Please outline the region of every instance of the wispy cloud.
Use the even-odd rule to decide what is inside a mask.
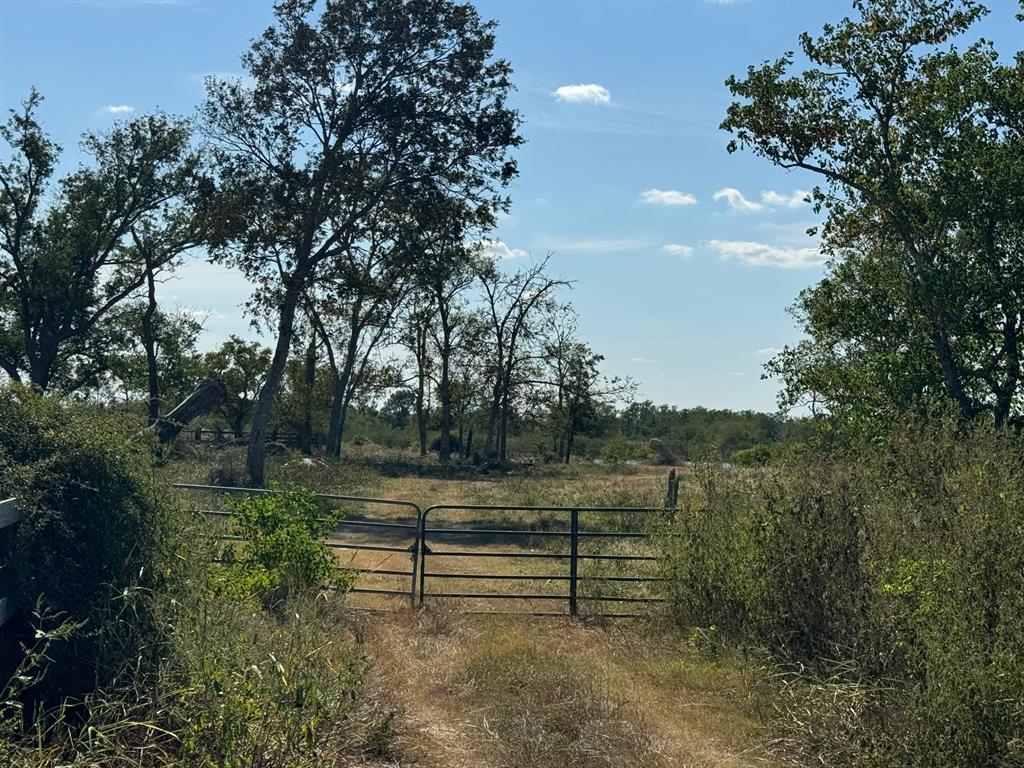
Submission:
[[[110,105],[103,107],[103,111],[110,114],[130,114],[136,111],[134,106],[121,104],[122,105]]]
[[[552,93],[558,101],[573,103],[609,104],[611,100],[610,93],[607,88],[594,83],[586,84],[566,85],[558,88]]]
[[[770,346],[759,349],[755,351],[755,355],[759,357],[772,357],[783,351],[783,349],[778,347]]]
[[[641,194],[641,199],[643,203],[650,205],[673,206],[684,206],[697,204],[697,198],[693,195],[688,193],[684,193],[674,189],[664,190],[652,188],[645,191]]]
[[[655,364],[659,362],[657,359],[641,357],[642,356],[632,357],[631,362],[635,364]]]
[[[546,249],[557,252],[619,253],[624,252],[632,252],[649,248],[652,244],[650,240],[639,238],[594,238],[590,237],[576,238],[566,237],[568,238],[543,238],[543,244]]]
[[[684,244],[670,243],[662,246],[661,251],[666,253],[684,258],[692,257],[694,253],[694,247]]]
[[[796,189],[789,196],[770,190],[762,191],[761,197],[762,203],[770,207],[777,208],[786,208],[793,209],[798,208],[808,203],[809,192],[804,190]]]
[[[713,196],[713,201],[726,200],[729,206],[732,210],[744,213],[751,213],[758,212],[764,209],[764,205],[747,199],[738,189],[727,187],[715,192]]]
[[[729,240],[715,240],[708,241],[708,247],[717,252],[722,260],[736,260],[751,266],[790,269],[813,267],[822,264],[827,260],[817,247],[782,247],[751,241]]]
[[[498,260],[507,260],[528,257],[528,252],[522,249],[512,248],[502,241],[497,239],[483,239],[478,242],[484,255],[490,258]]]
[[[776,209],[795,209],[807,204],[809,195],[807,191],[798,189],[789,194],[781,193],[771,190],[762,191],[759,202],[749,199],[736,188],[727,187],[714,192],[713,201],[725,200],[732,210],[742,213],[754,213]]]

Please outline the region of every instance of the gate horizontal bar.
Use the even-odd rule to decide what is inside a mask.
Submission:
[[[328,540],[325,545],[333,549],[347,549],[377,551],[383,551],[405,553],[409,553],[412,551],[409,546],[404,547],[398,546],[370,545],[341,543]]]
[[[623,582],[646,582],[667,581],[667,577],[647,576],[579,576],[577,580],[598,581]]]
[[[424,514],[436,510],[505,511],[563,512],[596,513],[607,512],[622,513],[658,513],[663,514],[672,510],[659,507],[610,507],[558,506],[523,506],[456,504],[442,504],[431,506],[425,510]]]
[[[184,490],[192,490],[236,494],[271,494],[279,492],[272,489],[262,489],[226,486],[214,486],[185,483],[173,483],[172,487]],[[393,499],[316,493],[316,497],[321,499],[360,502],[375,503],[407,507],[419,511],[419,506],[410,501]]]
[[[436,597],[474,599],[501,599],[552,600],[566,601],[568,599],[566,595],[562,594],[557,595],[545,594],[505,594],[483,593],[459,593],[437,592],[425,592],[421,593],[423,597]]]
[[[448,550],[443,551],[431,550],[427,553],[431,556],[464,556],[487,557],[526,558],[557,559],[569,559],[571,556],[567,553],[562,554],[550,553],[526,553],[504,552],[474,551]]]
[[[649,538],[651,534],[640,532],[598,532],[578,531],[578,537],[606,537],[629,538]]]
[[[582,601],[622,602],[646,603],[659,602],[668,602],[666,598],[652,597],[627,597],[605,596],[593,596],[591,597],[581,596],[578,598]]]
[[[412,571],[406,571],[386,569],[379,569],[355,567],[343,567],[343,570],[354,570],[361,573],[383,575],[405,576],[408,577],[415,575]]]
[[[408,598],[410,594],[409,590],[392,590],[384,589],[364,588],[354,587],[346,590],[351,593],[359,593],[380,594],[394,596],[400,596]]]
[[[337,523],[337,527],[348,526],[383,527],[390,528],[412,529],[417,530],[419,525],[412,523],[400,523],[382,522],[374,520],[348,519],[343,518]]]
[[[428,528],[423,531],[430,534],[480,534],[503,535],[548,536],[555,536],[568,537],[572,534],[568,531],[542,531],[503,529],[463,528]]]
[[[468,610],[463,612],[467,614],[480,615],[509,616],[522,616],[545,617],[560,617],[569,618],[570,614],[566,612],[546,612],[514,611],[490,610],[480,609],[478,610]]]
[[[428,572],[423,575],[429,577],[472,579],[487,579],[502,580],[506,579],[517,580],[552,580],[567,581],[571,578],[567,575],[528,575],[516,574],[510,575],[488,574],[452,573],[446,573]]]
[[[578,559],[603,560],[629,560],[652,561],[660,560],[655,556],[629,555],[612,555],[590,554],[579,554]]]

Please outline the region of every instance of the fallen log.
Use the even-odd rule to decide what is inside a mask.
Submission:
[[[200,381],[195,390],[166,415],[157,419],[148,429],[156,434],[159,442],[163,444],[172,443],[181,431],[194,419],[208,412],[223,402],[227,396],[226,384],[218,379],[205,379]]]

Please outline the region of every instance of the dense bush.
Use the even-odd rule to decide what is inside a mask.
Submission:
[[[656,457],[655,453],[646,442],[631,440],[621,436],[615,436],[601,446],[599,450],[599,456],[604,462],[613,463],[635,462],[640,463],[653,463]]]
[[[683,625],[713,627],[724,640],[767,649],[783,662],[809,664],[819,678],[836,676],[872,692],[856,734],[843,736],[865,741],[854,753],[858,764],[940,766],[1000,766],[1024,764],[1024,446],[1017,435],[980,428],[964,435],[954,422],[909,420],[884,439],[804,452],[761,470],[705,470],[699,494],[683,502],[674,527],[678,537],[666,538],[673,615]]]
[[[223,551],[224,567],[219,571],[217,583],[220,593],[238,596],[260,596],[272,603],[291,594],[307,592],[324,585],[346,586],[350,580],[340,568],[337,559],[323,539],[334,530],[343,513],[338,509],[326,509],[312,491],[293,484],[272,484],[270,493],[227,499],[227,508],[232,513],[230,532],[242,545],[228,544]]]
[[[166,581],[173,566],[173,508],[155,486],[152,475],[151,446],[123,429],[119,420],[36,395],[24,388],[0,388],[0,498],[15,496],[26,517],[8,535],[0,594],[10,594],[17,605],[28,610],[40,600],[50,614],[59,614],[65,621],[86,624],[67,642],[50,650],[61,671],[47,679],[61,693],[74,693],[117,668],[123,658],[134,655],[146,629],[145,605],[134,597]],[[131,614],[130,623],[118,618]]]

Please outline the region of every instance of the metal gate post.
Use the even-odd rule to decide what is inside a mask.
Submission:
[[[577,509],[572,509],[570,515],[570,563],[569,596],[569,615],[574,617],[578,615],[577,596],[578,566],[579,513]]]
[[[418,575],[419,583],[418,604],[421,609],[424,606],[426,569],[426,557],[429,551],[426,542],[426,521],[427,515],[431,510],[431,506],[420,513],[419,517],[418,536],[419,568]],[[414,584],[417,577],[414,575]]]

